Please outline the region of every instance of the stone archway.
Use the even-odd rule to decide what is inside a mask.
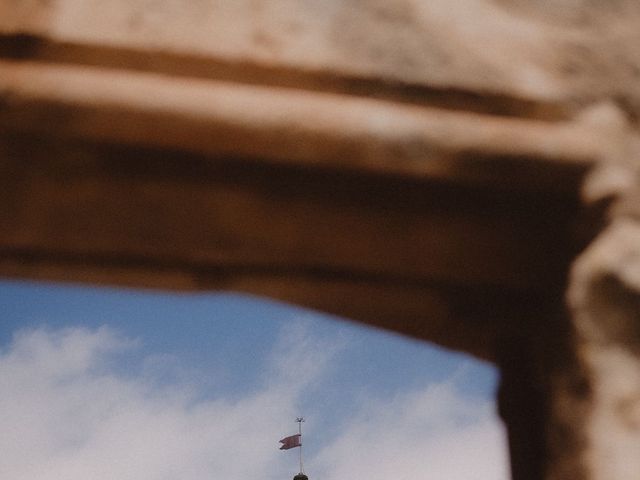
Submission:
[[[283,299],[439,343],[496,362],[504,373],[499,406],[509,429],[514,479],[628,479],[633,475],[638,442],[637,337],[637,174],[638,60],[635,50],[640,10],[631,2],[608,3],[606,12],[583,1],[574,8],[512,2],[333,1],[320,10],[304,2],[156,2],[56,0],[0,3],[0,198],[0,275],[173,289],[232,289]],[[549,6],[560,13],[552,18],[541,12]],[[624,378],[614,384],[612,370]]]

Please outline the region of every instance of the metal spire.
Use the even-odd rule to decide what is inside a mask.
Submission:
[[[304,474],[303,466],[302,451],[302,443],[303,445],[302,438],[302,423],[306,420],[302,417],[298,417],[297,416],[296,421],[299,425],[300,444],[299,451],[300,473],[300,474]]]

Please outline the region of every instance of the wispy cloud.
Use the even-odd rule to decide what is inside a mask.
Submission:
[[[282,388],[286,386],[292,389],[291,394],[298,394],[310,385],[317,381],[331,369],[333,360],[346,346],[346,340],[342,338],[316,338],[309,335],[311,319],[302,318],[292,323],[287,329],[282,331],[279,340],[273,347],[268,364],[267,378],[270,385]]]
[[[270,380],[241,398],[227,396],[221,391],[204,400],[180,384],[158,384],[143,367],[128,371],[110,368],[113,358],[136,345],[107,328],[92,330],[77,328],[53,331],[40,330],[20,332],[0,356],[0,478],[15,480],[163,480],[248,479],[282,480],[291,477],[290,464],[277,449],[277,441],[299,411],[301,395],[306,386],[331,370],[332,360],[345,344],[311,339],[303,322],[284,333],[265,369]],[[502,434],[492,414],[490,403],[476,404],[460,395],[452,382],[397,396],[390,401],[365,401],[329,446],[308,459],[312,480],[341,480],[353,475],[371,480],[393,478],[504,480]]]
[[[506,480],[508,476],[503,432],[493,413],[493,402],[475,400],[463,397],[452,381],[439,384],[431,385],[420,391],[402,394],[388,402],[371,402],[345,427],[340,437],[320,453],[316,464],[324,479],[331,480],[359,477],[371,480],[406,479],[463,480]]]
[[[289,389],[272,386],[234,402],[226,401],[222,392],[213,400],[193,402],[189,391],[169,385],[160,386],[143,375],[121,375],[103,370],[100,365],[130,343],[105,328],[95,331],[73,329],[57,332],[36,331],[20,333],[0,359],[0,459],[0,477],[15,480],[83,479],[104,480],[159,480],[179,478],[183,480],[217,478],[265,478],[265,472],[278,471],[277,436],[283,425],[288,424],[295,411],[295,399],[283,392]]]

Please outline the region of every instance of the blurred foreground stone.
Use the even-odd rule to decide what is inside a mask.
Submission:
[[[481,0],[431,1],[331,0],[323,2],[283,0],[0,0],[0,272],[2,276],[182,290],[236,290],[282,299],[462,350],[496,363],[501,369],[500,411],[508,427],[514,479],[636,479],[640,467],[640,193],[638,123],[640,107],[640,5],[636,2]]]

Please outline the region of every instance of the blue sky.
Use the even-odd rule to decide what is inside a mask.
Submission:
[[[311,479],[337,480],[348,475],[365,475],[370,479],[395,477],[478,480],[506,478],[504,434],[495,414],[494,395],[498,375],[491,366],[427,344],[292,306],[247,296],[224,294],[169,294],[147,291],[97,288],[23,282],[0,282],[0,375],[5,377],[0,394],[0,429],[10,433],[0,440],[0,449],[8,453],[21,444],[20,451],[0,461],[0,477],[16,479],[136,478],[152,480],[222,478],[235,479],[258,474],[266,480],[288,478],[297,473],[296,452],[279,452],[277,440],[296,431],[295,416],[305,415],[305,468]]]

